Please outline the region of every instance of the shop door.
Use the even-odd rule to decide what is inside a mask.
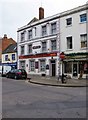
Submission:
[[[78,73],[77,72],[77,63],[73,63],[73,76],[76,77],[77,77]]]
[[[52,76],[56,76],[56,67],[55,60],[53,60],[51,61],[52,71]]]

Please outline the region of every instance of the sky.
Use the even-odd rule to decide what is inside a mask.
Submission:
[[[3,37],[5,33],[6,35],[7,33],[7,37],[9,38],[13,38],[16,42],[17,40],[17,32],[18,28],[19,28],[29,23],[31,19],[32,20],[35,17],[39,18],[39,7],[41,7],[41,5],[44,9],[44,18],[54,15],[58,13],[65,12],[63,11],[69,10],[76,7],[80,6],[84,4],[86,4],[86,3],[88,0],[0,0],[0,19],[1,17],[0,22],[0,37]]]

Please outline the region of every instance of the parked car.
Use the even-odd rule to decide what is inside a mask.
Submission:
[[[23,69],[14,69],[10,71],[6,74],[7,79],[8,78],[20,79],[24,78],[25,80],[27,77],[27,72]]]

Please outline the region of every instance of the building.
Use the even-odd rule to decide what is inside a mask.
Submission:
[[[17,44],[10,44],[2,53],[2,65],[12,66],[11,67],[12,69],[17,68]]]
[[[16,44],[15,40],[11,39],[13,38],[8,38],[6,34],[5,33],[3,38],[0,38],[0,65],[2,63],[1,58],[2,60],[2,52],[11,44]]]
[[[60,32],[61,50],[62,51],[66,54],[66,59],[64,61],[64,73],[68,74],[72,77],[79,78],[81,77],[85,78],[88,71],[88,41],[87,37],[88,35],[87,26],[88,22],[86,21],[88,21],[87,16],[88,5],[87,4],[82,6],[81,6],[71,10],[64,12],[60,14]]]
[[[58,76],[61,74],[62,74],[62,62],[60,58],[60,53],[63,52],[65,53],[64,65],[63,67],[64,73],[68,74],[72,77],[79,77],[80,72],[84,73],[82,72],[85,72],[81,70],[81,63],[83,68],[84,65],[86,70],[88,65],[87,63],[87,59],[86,59],[88,54],[87,49],[87,33],[86,29],[87,17],[87,12],[88,6],[86,5],[82,5],[84,6],[80,6],[71,10],[66,11],[46,18],[44,18],[44,9],[42,8],[39,9],[39,20],[37,19],[33,19],[26,25],[18,29],[17,33],[18,51],[18,68],[24,68],[27,72],[28,74],[39,75]]]
[[[42,75],[57,76],[58,74],[58,53],[58,41],[59,23],[59,15],[52,16],[47,18],[44,18],[44,10],[43,8],[39,8],[39,20],[34,18],[28,24],[23,27],[19,28],[17,32],[18,36],[17,40],[18,44],[18,68],[22,68],[26,69],[27,73],[30,74]]]

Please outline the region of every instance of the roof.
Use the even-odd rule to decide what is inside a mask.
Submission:
[[[8,53],[12,53],[17,52],[17,43],[15,44],[11,44],[1,53],[3,54]]]
[[[37,21],[39,20],[35,17],[26,25],[28,25]]]

